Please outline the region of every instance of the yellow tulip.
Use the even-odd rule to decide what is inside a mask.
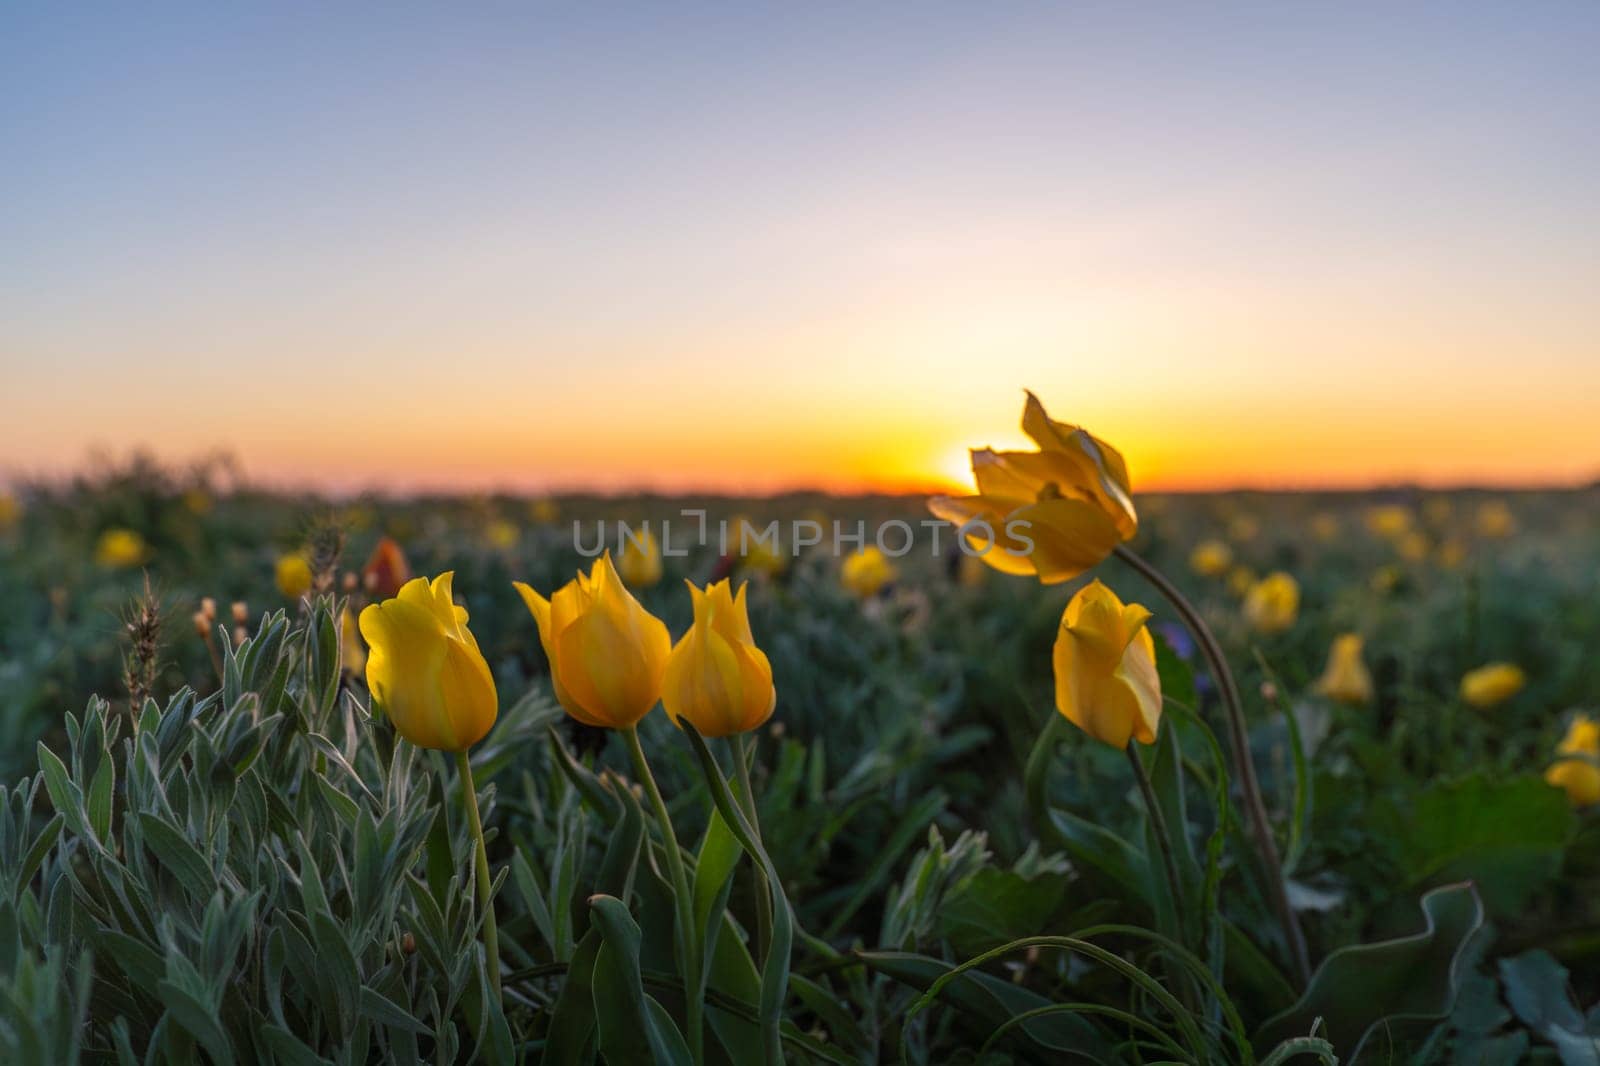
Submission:
[[[860,597],[872,597],[897,577],[896,567],[884,553],[875,546],[870,545],[845,558],[841,566],[840,580],[846,589]]]
[[[1489,664],[1468,672],[1461,680],[1460,691],[1462,699],[1473,707],[1487,708],[1497,705],[1512,697],[1525,686],[1526,677],[1520,667],[1509,663],[1499,662]]]
[[[1260,535],[1260,523],[1254,516],[1247,514],[1238,514],[1228,523],[1228,536],[1236,542],[1245,543],[1252,541]]]
[[[193,487],[183,492],[182,501],[185,508],[195,515],[203,515],[211,511],[213,504],[211,497],[205,490],[198,487]]]
[[[341,665],[350,675],[358,675],[363,672],[367,661],[367,652],[361,638],[356,616],[346,607],[341,614]]]
[[[637,543],[625,536],[619,550],[617,564],[619,574],[627,587],[639,589],[655,586],[661,579],[663,571],[662,553],[652,533],[646,528]]]
[[[370,646],[365,671],[374,706],[388,717],[400,735],[418,747],[462,752],[486,735],[497,717],[497,690],[491,673],[467,624],[468,611],[452,602],[452,572],[445,572],[430,582],[421,576],[406,583],[395,598],[365,607],[359,618],[359,630]]]
[[[1325,512],[1320,512],[1312,517],[1310,527],[1313,537],[1322,542],[1331,542],[1339,535],[1341,527],[1338,518],[1332,514]]]
[[[492,547],[502,550],[510,549],[517,544],[520,534],[516,525],[508,520],[504,519],[494,519],[488,525],[486,531],[487,540]]]
[[[281,594],[287,599],[298,600],[312,588],[313,575],[308,561],[301,554],[290,554],[279,557],[275,565],[275,582]]]
[[[1397,539],[1412,531],[1413,517],[1409,508],[1399,504],[1388,504],[1370,507],[1366,514],[1366,524],[1370,531],[1380,536],[1391,539]]]
[[[1161,717],[1162,702],[1153,641],[1146,627],[1151,612],[1136,604],[1124,605],[1110,589],[1097,580],[1079,591],[1066,607],[1054,647],[1053,657],[1057,711],[1094,738],[1122,750],[1132,738],[1144,744],[1154,744]]]
[[[975,589],[980,588],[985,584],[989,573],[989,568],[985,565],[980,557],[964,552],[959,552],[958,581],[963,587]]]
[[[554,499],[547,497],[542,497],[529,502],[529,517],[537,524],[550,524],[556,521],[560,513],[560,507]]]
[[[1573,718],[1556,750],[1559,755],[1583,755],[1600,756],[1600,723],[1580,712]]]
[[[1118,544],[1133,537],[1138,527],[1125,461],[1113,447],[1078,427],[1050,420],[1038,398],[1028,392],[1021,428],[1041,449],[1036,452],[997,452],[986,448],[972,451],[971,461],[978,494],[964,497],[936,497],[928,502],[932,513],[958,526],[982,521],[993,533],[992,539],[980,531],[968,531],[968,541],[990,567],[1012,574],[1034,574],[1046,585],[1070,580],[1104,560]]]
[[[1406,534],[1399,538],[1397,548],[1400,557],[1409,562],[1420,562],[1426,559],[1430,550],[1430,544],[1426,535],[1415,531]]]
[[[1396,565],[1385,565],[1380,567],[1374,572],[1369,580],[1369,585],[1373,591],[1382,594],[1386,594],[1393,591],[1399,586],[1403,575],[1401,570]]]
[[[1428,521],[1436,526],[1447,526],[1454,517],[1454,506],[1452,500],[1447,496],[1431,496],[1424,505],[1424,514]]]
[[[760,726],[772,715],[776,697],[770,664],[764,653],[755,645],[748,620],[745,585],[732,595],[726,578],[702,590],[687,582],[693,602],[694,620],[690,629],[673,647],[667,659],[662,688],[662,706],[675,724],[686,718],[702,735],[718,737],[747,732]]]
[[[1369,703],[1373,696],[1373,680],[1362,658],[1363,640],[1358,634],[1348,633],[1336,637],[1332,644],[1326,669],[1316,684],[1316,690],[1333,701],[1351,704]]]
[[[1300,596],[1299,587],[1293,576],[1280,571],[1270,574],[1252,587],[1245,598],[1244,613],[1247,620],[1256,631],[1267,634],[1279,633],[1291,627],[1297,619]]]
[[[1516,528],[1516,520],[1509,506],[1502,500],[1490,500],[1480,504],[1475,516],[1475,524],[1478,534],[1486,538],[1499,539],[1508,537],[1514,533]]]
[[[1571,805],[1575,807],[1589,806],[1600,802],[1600,767],[1585,759],[1570,758],[1557,761],[1546,770],[1544,777],[1547,783],[1564,791]]]
[[[19,500],[11,492],[0,491],[0,529],[5,529],[15,524],[20,516],[22,508]]]
[[[1218,577],[1228,572],[1233,562],[1233,552],[1226,542],[1210,538],[1196,545],[1189,557],[1190,568],[1196,573],[1205,577]]]
[[[513,583],[535,619],[550,666],[553,692],[565,710],[579,722],[601,728],[629,729],[645,716],[659,699],[671,641],[665,624],[645,610],[624,586],[606,552],[587,575],[580,573],[547,600],[523,582]]]
[[[147,556],[147,547],[144,538],[137,532],[123,528],[113,528],[102,533],[96,542],[95,559],[99,565],[112,568],[123,568],[139,565]]]
[[[1444,542],[1438,550],[1437,556],[1439,564],[1446,569],[1456,569],[1465,561],[1467,554],[1465,546],[1460,540],[1450,539]]]

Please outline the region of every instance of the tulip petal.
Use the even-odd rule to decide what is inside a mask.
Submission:
[[[1025,536],[1034,543],[1029,556],[1042,584],[1057,584],[1076,577],[1102,562],[1123,539],[1114,522],[1096,505],[1083,500],[1051,499],[1022,508],[1008,515],[1008,522],[1018,529],[1017,523],[1027,523],[1015,534],[1019,538]]]

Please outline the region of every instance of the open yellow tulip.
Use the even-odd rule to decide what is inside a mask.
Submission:
[[[1114,448],[1080,428],[1051,420],[1039,400],[1028,392],[1021,427],[1040,448],[1038,452],[998,452],[985,448],[970,453],[978,493],[967,497],[936,497],[928,502],[932,513],[959,526],[983,522],[994,536],[967,530],[967,543],[993,568],[1012,574],[1034,574],[1046,585],[1067,581],[1103,561],[1118,544],[1134,536],[1138,526],[1125,461]]]
[[[1057,710],[1092,737],[1114,747],[1125,750],[1131,738],[1145,744],[1154,744],[1163,707],[1153,641],[1146,627],[1151,612],[1136,604],[1124,605],[1111,589],[1096,581],[1077,592],[1064,611],[1053,654]]]
[[[572,717],[589,726],[629,730],[658,702],[671,641],[665,625],[641,606],[624,585],[607,553],[594,564],[589,575],[581,573],[547,600],[525,583],[513,583],[534,617],[550,666],[553,690],[558,701]]]
[[[840,579],[845,588],[858,596],[871,597],[896,578],[897,571],[894,565],[880,549],[872,544],[845,558],[841,566]]]
[[[1332,644],[1326,669],[1316,684],[1316,690],[1333,701],[1351,704],[1365,704],[1373,698],[1373,680],[1362,658],[1363,642],[1361,635],[1348,633],[1336,637]]]
[[[1524,687],[1527,678],[1521,668],[1512,663],[1496,662],[1471,670],[1461,678],[1460,691],[1463,700],[1474,707],[1483,708],[1493,707],[1512,697]]]
[[[492,675],[467,624],[467,610],[454,604],[451,589],[453,572],[445,572],[430,582],[421,576],[404,584],[395,598],[365,607],[359,618],[359,630],[370,646],[365,671],[375,705],[388,717],[401,736],[419,747],[456,752],[464,751],[488,733],[497,716],[497,693]]]
[[[726,578],[702,590],[687,582],[693,602],[694,624],[670,651],[665,668],[661,702],[672,721],[689,720],[703,736],[720,737],[746,732],[761,726],[772,714],[776,697],[770,662],[755,644],[748,620],[745,585],[734,595]]]

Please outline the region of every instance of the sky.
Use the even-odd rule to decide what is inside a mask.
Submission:
[[[147,448],[175,462],[224,447],[259,481],[334,489],[894,489],[961,481],[967,446],[1018,446],[1023,388],[1126,453],[1136,489],[1454,484],[1568,484],[1600,477],[1600,4],[1556,1],[1531,5],[732,4],[4,5],[0,42],[0,476],[60,475],[97,450]]]

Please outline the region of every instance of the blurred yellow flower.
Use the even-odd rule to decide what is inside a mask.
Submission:
[[[1196,573],[1205,577],[1215,577],[1223,575],[1231,568],[1233,561],[1233,552],[1227,543],[1214,539],[1209,539],[1196,544],[1189,557],[1190,568]]]
[[[958,526],[983,522],[992,534],[968,529],[967,540],[989,566],[1010,574],[1034,574],[1047,585],[1067,581],[1103,561],[1118,544],[1134,536],[1138,527],[1125,461],[1113,447],[1080,428],[1051,420],[1039,400],[1028,392],[1021,427],[1041,450],[1034,452],[996,452],[988,448],[973,450],[970,457],[978,494],[964,497],[936,497],[928,502],[933,514]]]
[[[1382,595],[1391,592],[1399,585],[1402,578],[1402,571],[1396,565],[1384,565],[1375,570],[1369,582],[1371,588]]]
[[[1409,562],[1421,562],[1428,557],[1430,549],[1430,543],[1426,535],[1418,531],[1413,531],[1405,534],[1398,539],[1397,549],[1401,558]]]
[[[340,626],[341,630],[341,666],[353,676],[362,674],[367,661],[367,652],[361,637],[356,616],[346,607],[341,614]]]
[[[1460,691],[1463,700],[1473,706],[1483,708],[1495,706],[1512,697],[1524,687],[1527,678],[1521,668],[1511,663],[1495,662],[1470,671],[1461,678]]]
[[[787,566],[787,558],[764,542],[752,542],[738,560],[738,565],[742,571],[773,575],[781,574]]]
[[[1365,518],[1368,529],[1375,534],[1386,538],[1397,539],[1412,531],[1413,519],[1411,509],[1397,503],[1373,506],[1367,510]]]
[[[1331,646],[1328,662],[1324,672],[1316,683],[1316,690],[1333,701],[1351,704],[1365,704],[1373,698],[1373,680],[1362,656],[1363,640],[1359,634],[1347,633],[1336,637]]]
[[[208,513],[212,508],[213,503],[211,497],[203,488],[193,487],[184,492],[182,496],[182,503],[187,510],[196,515],[202,515]]]
[[[510,521],[502,518],[498,518],[491,521],[486,528],[486,536],[489,544],[493,547],[500,550],[506,550],[515,546],[518,542],[520,534],[516,525]]]
[[[631,728],[654,707],[660,696],[671,640],[665,625],[642,607],[619,579],[608,552],[596,561],[588,575],[581,573],[546,600],[524,582],[513,583],[534,617],[549,664],[555,697],[571,716],[586,725],[616,729]]]
[[[1325,512],[1319,512],[1312,517],[1310,524],[1311,532],[1316,539],[1324,543],[1333,541],[1340,534],[1340,524],[1338,519],[1332,514]]]
[[[1570,804],[1575,807],[1589,806],[1600,802],[1600,768],[1586,759],[1570,758],[1558,760],[1547,769],[1544,776],[1547,783],[1564,791]]]
[[[1600,755],[1600,723],[1581,712],[1574,716],[1556,750],[1559,755]]]
[[[1229,572],[1227,582],[1229,591],[1234,595],[1240,597],[1246,597],[1257,581],[1257,575],[1252,569],[1246,566],[1236,566]]]
[[[787,559],[779,550],[774,540],[752,520],[742,515],[737,515],[726,522],[725,545],[727,553],[742,572],[759,573],[774,576],[783,572],[787,565]]]
[[[8,528],[16,523],[20,517],[22,509],[21,503],[12,493],[5,491],[0,491],[0,529]]]
[[[558,519],[560,512],[559,506],[554,499],[547,497],[540,497],[531,501],[528,506],[529,516],[537,524],[552,524]]]
[[[617,557],[618,574],[629,588],[639,589],[651,587],[660,581],[663,573],[663,562],[661,550],[650,530],[646,528],[636,543],[629,536],[624,536]]]
[[[1475,517],[1475,526],[1479,535],[1486,538],[1499,539],[1511,536],[1516,531],[1516,520],[1510,508],[1505,501],[1496,499],[1483,502],[1478,508]]]
[[[1435,495],[1429,497],[1424,505],[1424,514],[1428,521],[1435,526],[1445,526],[1450,524],[1454,516],[1454,507],[1452,501],[1448,496]]]
[[[137,565],[144,561],[147,555],[147,546],[143,537],[135,531],[123,528],[111,528],[102,533],[96,542],[95,559],[99,565],[112,568],[124,568]]]
[[[1244,613],[1248,622],[1256,631],[1266,634],[1279,633],[1291,627],[1297,619],[1300,597],[1300,589],[1295,579],[1285,572],[1279,571],[1268,575],[1252,587],[1245,598]]]
[[[403,585],[397,597],[367,606],[360,615],[358,627],[370,646],[365,672],[375,708],[387,716],[401,736],[419,747],[461,752],[485,736],[497,717],[497,691],[490,671],[467,624],[468,611],[452,602],[452,572],[443,573],[431,582],[421,576]]]
[[[275,582],[281,594],[287,599],[298,600],[312,588],[313,576],[310,565],[303,555],[296,553],[280,556],[275,565]]]
[[[1246,543],[1252,541],[1260,535],[1260,523],[1254,516],[1247,514],[1238,514],[1230,521],[1228,527],[1228,535],[1231,540],[1240,543]]]
[[[875,546],[870,545],[845,558],[841,566],[840,579],[846,589],[860,597],[870,597],[875,595],[886,585],[893,581],[897,575],[896,567],[884,553]]]
[[[1112,590],[1096,580],[1076,593],[1065,609],[1053,651],[1057,711],[1094,738],[1118,749],[1126,748],[1131,739],[1153,745],[1160,722],[1162,702],[1153,641],[1146,627],[1151,612],[1137,604],[1124,605]]]
[[[990,569],[980,557],[961,550],[959,554],[958,569],[958,581],[965,588],[980,588],[986,583]]]
[[[1439,547],[1437,555],[1439,566],[1448,569],[1456,569],[1465,561],[1467,553],[1465,545],[1459,540],[1449,538]]]
[[[662,690],[662,706],[675,724],[686,718],[702,735],[717,737],[746,732],[762,725],[772,715],[776,697],[769,660],[755,644],[748,620],[745,585],[732,595],[726,578],[702,590],[687,582],[693,602],[694,620],[688,632],[673,647],[666,661]]]

